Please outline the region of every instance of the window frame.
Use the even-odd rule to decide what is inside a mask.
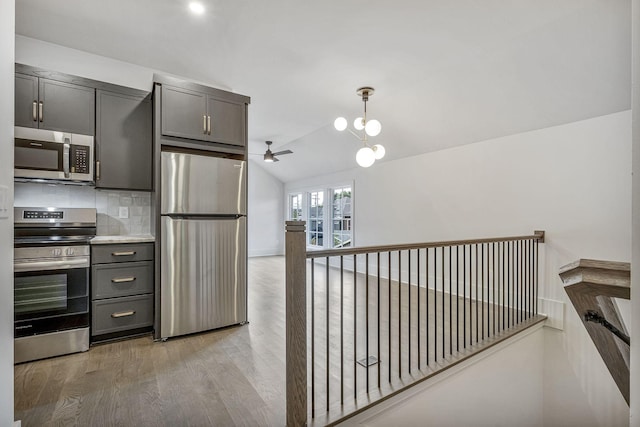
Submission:
[[[355,196],[354,183],[353,182],[341,182],[334,185],[319,185],[300,188],[292,188],[287,190],[286,204],[287,220],[295,220],[292,217],[293,207],[292,198],[301,195],[302,201],[301,215],[297,220],[301,220],[307,222],[306,231],[306,244],[308,250],[316,250],[331,249],[335,248],[334,243],[334,203],[333,196],[335,190],[350,188],[351,192],[350,206],[351,210],[351,215],[349,219],[350,224],[351,240],[350,247],[355,246]],[[311,244],[311,234],[313,231],[310,226],[310,205],[311,193],[322,192],[323,196],[322,227],[323,245],[317,245]]]

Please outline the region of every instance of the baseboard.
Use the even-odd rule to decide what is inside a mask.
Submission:
[[[284,254],[282,251],[274,249],[267,249],[265,250],[253,250],[248,252],[248,257],[251,258],[256,257],[277,256],[283,256]]]
[[[547,316],[544,326],[561,330],[565,329],[564,328],[565,303],[561,301],[547,299],[543,298],[538,298],[538,312]]]

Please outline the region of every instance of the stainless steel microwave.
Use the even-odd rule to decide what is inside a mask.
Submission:
[[[14,176],[16,180],[43,180],[66,181],[70,183],[90,184],[94,182],[94,172],[93,168],[94,156],[94,140],[93,136],[60,132],[47,130],[19,127],[15,127],[15,163]]]

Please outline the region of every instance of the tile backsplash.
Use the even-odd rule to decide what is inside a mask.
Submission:
[[[21,183],[15,182],[14,206],[26,207],[31,206],[64,207],[95,207],[97,211],[97,235],[130,235],[151,234],[151,193],[131,191],[103,190],[88,186],[65,185],[60,184]],[[128,218],[120,218],[120,208],[125,208],[128,212]]]

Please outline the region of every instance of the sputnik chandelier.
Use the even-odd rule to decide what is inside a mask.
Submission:
[[[364,103],[364,113],[363,117],[359,117],[354,120],[353,125],[356,131],[348,128],[348,123],[346,118],[342,117],[338,117],[334,122],[334,127],[339,131],[347,130],[362,142],[364,146],[356,153],[356,162],[362,167],[370,167],[375,161],[383,158],[385,154],[385,149],[381,144],[369,145],[368,137],[376,137],[381,131],[381,123],[377,120],[367,120],[367,102],[369,98],[374,92],[373,87],[362,87],[357,90],[357,94],[361,97]]]

